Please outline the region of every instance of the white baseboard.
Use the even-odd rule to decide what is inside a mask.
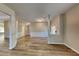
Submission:
[[[69,46],[68,44],[64,43],[64,45],[68,47],[74,51],[75,52],[79,54],[79,51],[78,51],[75,49]]]
[[[48,44],[65,44],[63,43],[58,43],[52,42],[48,42]]]

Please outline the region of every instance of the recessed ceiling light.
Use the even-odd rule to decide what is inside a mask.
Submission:
[[[38,22],[42,22],[46,21],[42,18],[40,19],[35,20]]]
[[[26,25],[30,25],[29,21],[27,24],[26,22]]]

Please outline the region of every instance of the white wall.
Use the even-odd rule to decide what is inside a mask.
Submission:
[[[60,15],[57,16],[51,20],[51,30],[52,32],[52,28],[54,25],[56,29],[58,34],[60,34]]]
[[[32,22],[30,26],[30,36],[33,37],[48,37],[48,23],[46,22]]]
[[[79,4],[75,6],[68,11],[66,13],[66,22],[65,35],[65,44],[74,50],[79,53]]]
[[[57,33],[56,34],[52,34],[51,31],[52,33],[52,28],[49,35],[50,35],[48,41],[49,44],[63,44],[64,42],[63,35],[62,37],[61,30],[61,20],[60,15],[58,15],[52,19],[51,22],[51,27],[55,26],[56,28]]]
[[[17,39],[23,36],[24,34],[22,28],[23,26],[24,28],[22,20],[19,18],[17,18],[16,23],[17,29],[16,33],[17,31],[16,35],[17,33]]]
[[[16,25],[17,29],[16,33],[17,35],[17,39],[18,39],[26,35],[29,35],[29,28],[30,27],[26,26],[26,22],[24,22],[21,18],[17,17],[16,16],[17,21],[16,19]]]
[[[15,12],[11,9],[6,6],[7,5],[1,4],[0,5],[0,11],[1,11],[5,13],[10,15],[11,17],[11,19],[9,21],[9,27],[10,33],[9,31],[10,35],[9,38],[10,36],[9,45],[9,49],[11,49],[15,47],[17,42],[16,36],[16,32],[15,19],[16,21],[15,16]]]

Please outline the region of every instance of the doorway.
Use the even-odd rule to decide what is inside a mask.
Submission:
[[[10,16],[2,12],[0,12],[0,49],[7,48],[8,50],[9,46],[9,22]]]

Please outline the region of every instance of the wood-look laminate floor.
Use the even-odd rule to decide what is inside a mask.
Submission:
[[[0,49],[0,55],[3,55],[1,56],[5,55],[6,57],[6,55],[11,56],[79,56],[79,54],[76,53],[67,47],[63,45],[51,45],[47,44],[47,38],[32,38],[28,37],[24,37],[20,39],[18,39],[18,42],[16,48],[12,50],[4,49]]]

